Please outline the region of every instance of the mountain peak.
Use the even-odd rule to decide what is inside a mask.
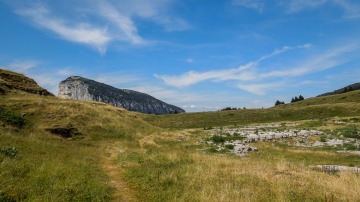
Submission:
[[[162,114],[181,113],[186,111],[178,107],[166,103],[151,96],[147,94],[131,90],[125,89],[120,89],[92,80],[78,76],[70,76],[65,80],[60,82],[59,87],[59,92],[58,96],[63,99],[82,100],[92,100],[107,103],[112,105],[118,107],[124,108],[130,111],[136,111],[144,113],[153,114]]]

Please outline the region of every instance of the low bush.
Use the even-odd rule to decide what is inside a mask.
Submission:
[[[208,151],[212,153],[216,153],[217,151],[218,150],[214,147],[210,147],[209,149],[208,147]]]
[[[0,106],[0,120],[2,120],[9,124],[14,125],[19,127],[23,127],[26,123],[25,119],[21,116],[11,111],[4,108],[5,107]]]
[[[321,136],[320,138],[320,142],[326,142],[327,140],[325,136]]]
[[[17,148],[13,147],[9,148],[0,149],[0,153],[2,153],[6,156],[14,158],[15,157],[18,155],[18,151]]]
[[[225,144],[225,148],[231,150],[235,149],[234,148],[234,145],[230,144],[226,145]]]
[[[223,136],[219,135],[212,135],[214,136],[210,137],[210,141],[211,140],[215,143],[224,143],[225,142],[225,138]]]

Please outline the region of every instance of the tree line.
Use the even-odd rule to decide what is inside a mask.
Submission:
[[[301,94],[299,97],[295,96],[295,97],[291,99],[291,103],[292,103],[304,100],[304,98]],[[275,106],[281,105],[282,104],[286,104],[284,103],[286,102],[282,101],[277,100],[275,103]]]

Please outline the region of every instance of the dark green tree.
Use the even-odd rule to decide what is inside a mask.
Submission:
[[[277,100],[275,103],[275,106],[281,105],[282,104],[286,104],[282,101]]]

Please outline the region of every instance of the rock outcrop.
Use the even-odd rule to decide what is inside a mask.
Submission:
[[[118,89],[114,87],[88,79],[78,76],[72,76],[59,83],[59,91],[58,96],[63,99],[84,100],[92,100],[107,103],[112,105],[118,107],[124,108],[130,111],[136,111],[144,113],[153,114],[164,114],[181,113],[186,111],[178,107],[168,104],[149,95],[135,91],[131,90],[123,89]]]

